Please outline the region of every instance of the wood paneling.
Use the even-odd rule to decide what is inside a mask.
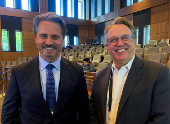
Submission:
[[[147,9],[147,8],[151,8],[155,6],[158,6],[162,4],[167,3],[170,1],[168,0],[146,0],[139,2],[127,7],[120,9],[120,13],[119,16],[122,16],[130,14],[136,12]],[[169,6],[167,5],[166,5],[161,8],[166,8]],[[155,10],[158,11],[158,9]],[[159,10],[161,10],[160,8]]]
[[[168,26],[169,28],[170,23],[169,22],[169,3],[166,3],[158,6],[154,6],[156,7],[151,8],[151,18],[150,33],[151,34],[150,37],[151,40],[156,40],[160,41],[162,39],[166,39],[170,38],[169,35],[170,37],[169,33],[170,35],[169,31],[170,33]]]

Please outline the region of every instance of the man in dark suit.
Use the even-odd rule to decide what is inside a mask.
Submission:
[[[17,66],[12,69],[10,82],[7,90],[5,96],[4,103],[2,109],[2,114],[1,118],[2,124],[66,124],[87,124],[88,100],[88,96],[86,84],[82,67],[61,57],[61,50],[64,43],[64,39],[66,32],[66,25],[64,21],[58,16],[54,13],[50,12],[36,16],[33,22],[33,28],[35,37],[35,41],[37,45],[39,51],[39,55],[32,60],[21,65]]]
[[[103,69],[95,75],[94,79],[92,92],[90,100],[90,115],[89,113],[90,120],[90,124],[170,124],[170,78],[169,71],[168,67],[164,65],[159,63],[153,62],[139,58],[135,54],[135,49],[136,43],[135,36],[135,30],[133,26],[123,17],[119,17],[114,20],[112,24],[105,28],[105,39],[109,52],[112,57],[113,61],[112,65]]]

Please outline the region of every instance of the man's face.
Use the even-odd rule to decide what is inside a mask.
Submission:
[[[132,32],[131,31],[126,25],[122,24],[117,24],[112,26],[108,33],[108,39],[112,39],[119,38],[118,43],[116,45],[112,45],[109,43],[107,43],[107,45],[109,52],[112,57],[113,61],[114,61],[115,65],[122,66],[126,64],[133,58],[136,44],[135,38],[134,40],[131,36],[129,43],[122,43],[121,38],[119,37],[132,35]]]
[[[83,62],[86,67],[89,63],[90,62],[83,61]]]
[[[35,42],[42,58],[47,61],[49,62],[53,62],[57,60],[59,58],[61,50],[62,50],[62,45],[63,47],[64,40],[61,33],[61,26],[59,24],[49,21],[41,21],[38,26],[37,36],[36,34],[35,38]]]

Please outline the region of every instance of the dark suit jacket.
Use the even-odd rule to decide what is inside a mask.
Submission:
[[[61,72],[60,77],[59,92],[57,101],[56,106],[54,110],[54,115],[51,114],[49,107],[45,100],[44,101],[40,79],[39,62],[38,57],[28,62],[13,68],[11,74],[11,79],[8,86],[5,97],[4,102],[2,109],[2,113],[1,118],[2,124],[46,124],[76,124],[79,122],[81,124],[87,124],[88,98],[87,88],[82,67],[63,58],[61,58]],[[78,121],[77,123],[77,115],[79,115]]]
[[[125,83],[118,109],[116,124],[170,124],[170,81],[169,68],[164,65],[157,63],[141,59],[137,57],[135,57]],[[94,81],[91,98],[90,101],[90,110],[91,110],[89,115],[91,124],[105,124],[106,118],[106,105],[108,86],[109,79],[111,68],[110,66],[109,66],[97,73],[95,77],[94,76]]]

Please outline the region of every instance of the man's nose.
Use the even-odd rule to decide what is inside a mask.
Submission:
[[[49,36],[46,40],[46,44],[53,44],[53,41]]]
[[[121,46],[125,44],[123,43],[121,38],[119,38],[118,41],[117,46]]]

